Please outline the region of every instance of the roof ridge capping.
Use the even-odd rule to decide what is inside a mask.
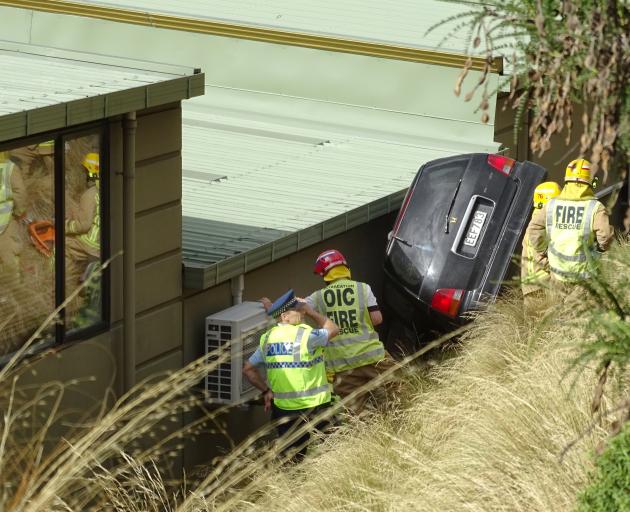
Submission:
[[[454,67],[462,67],[470,56],[465,54],[378,42],[373,42],[340,37],[236,23],[172,15],[132,9],[65,0],[0,0],[0,5],[53,13],[73,15],[159,28],[176,30],[279,44],[398,60]],[[503,74],[503,59],[496,56],[491,64],[491,72]],[[484,70],[487,60],[482,57],[472,57],[472,70]]]

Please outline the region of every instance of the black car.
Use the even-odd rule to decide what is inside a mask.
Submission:
[[[466,313],[495,298],[505,277],[515,252],[520,253],[519,241],[530,217],[534,189],[546,176],[545,168],[530,162],[517,162],[505,156],[485,153],[460,155],[431,161],[420,168],[407,193],[389,238],[384,265],[385,278],[383,296],[386,313],[409,328],[420,338],[420,333],[432,330],[443,331],[464,322]]]

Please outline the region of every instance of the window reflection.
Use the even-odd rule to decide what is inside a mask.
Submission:
[[[65,145],[65,170],[66,214],[65,229],[66,233],[65,246],[66,294],[68,295],[81,286],[81,291],[66,309],[66,325],[68,329],[73,330],[85,328],[99,322],[102,318],[100,268],[101,261],[100,196],[100,139],[96,134],[68,140]]]
[[[54,308],[54,229],[53,225],[55,209],[54,196],[54,141],[50,140],[0,153],[0,355],[17,349],[29,338]],[[49,337],[55,328],[51,324],[46,332]]]

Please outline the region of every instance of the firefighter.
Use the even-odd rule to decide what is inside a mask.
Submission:
[[[529,242],[529,235],[530,227],[528,226],[522,242],[521,269],[521,287],[524,299],[524,304],[527,306],[534,299],[541,296],[545,286],[549,279],[548,262],[546,256],[538,261],[536,254]],[[552,198],[556,196],[560,193],[560,186],[555,182],[544,182],[536,187],[533,197],[533,204],[534,210],[540,209]]]
[[[19,222],[25,215],[26,192],[23,182],[20,168],[10,160],[6,152],[0,152],[0,275],[1,279],[0,292],[10,283],[19,283],[21,279],[20,264],[20,254],[23,246],[19,228]]]
[[[591,265],[600,253],[606,251],[611,245],[614,235],[606,208],[594,196],[594,179],[589,162],[581,157],[570,162],[565,171],[565,184],[560,194],[535,212],[530,223],[528,240],[536,252],[536,260],[540,262],[547,258],[552,281],[569,284],[591,277]]]
[[[335,341],[326,348],[325,353],[327,371],[333,378],[333,387],[335,394],[342,398],[364,387],[381,373],[393,366],[394,360],[386,353],[375,327],[382,323],[383,317],[369,284],[352,280],[350,269],[344,256],[337,250],[326,250],[317,257],[313,272],[323,277],[328,286],[311,294],[306,300],[314,309],[332,319],[340,327],[340,332]],[[345,404],[353,413],[358,414],[363,410],[370,393],[364,391]]]
[[[279,321],[276,325],[267,331],[260,337],[260,345],[244,366],[243,371],[248,380],[263,393],[265,411],[272,410],[272,420],[278,420],[277,429],[279,437],[283,437],[330,405],[331,396],[323,359],[323,351],[329,340],[335,337],[339,331],[338,327],[328,318],[317,312],[304,301],[295,298],[292,289],[267,309],[267,313]],[[290,458],[295,462],[302,460],[306,453],[310,433],[306,432],[283,449],[283,453],[294,452]],[[263,365],[267,373],[269,387],[257,369],[257,365]],[[303,323],[305,315],[309,317],[320,327],[315,329]],[[325,422],[313,425],[318,430],[325,430]]]
[[[24,146],[11,150],[11,159],[15,162],[26,172],[30,172],[33,165],[36,161],[42,167],[46,174],[52,174],[54,165],[54,154],[55,144],[53,140],[49,140],[30,146]]]
[[[100,174],[99,155],[95,153],[89,153],[83,158],[82,165],[86,174],[87,188],[80,197],[78,211],[72,218],[66,220],[65,227],[66,237],[66,256],[68,263],[68,271],[70,286],[69,292],[77,288],[83,280],[87,279],[88,266],[100,262],[100,199],[99,180]]]

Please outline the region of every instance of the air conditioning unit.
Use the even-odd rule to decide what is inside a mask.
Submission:
[[[255,396],[260,392],[244,377],[242,370],[243,365],[259,346],[260,337],[273,323],[260,302],[244,302],[206,317],[205,324],[205,353],[210,361],[218,358],[225,350],[229,350],[229,359],[218,364],[217,368],[207,375],[205,381],[205,386],[208,398],[211,403],[230,404],[239,402]]]

